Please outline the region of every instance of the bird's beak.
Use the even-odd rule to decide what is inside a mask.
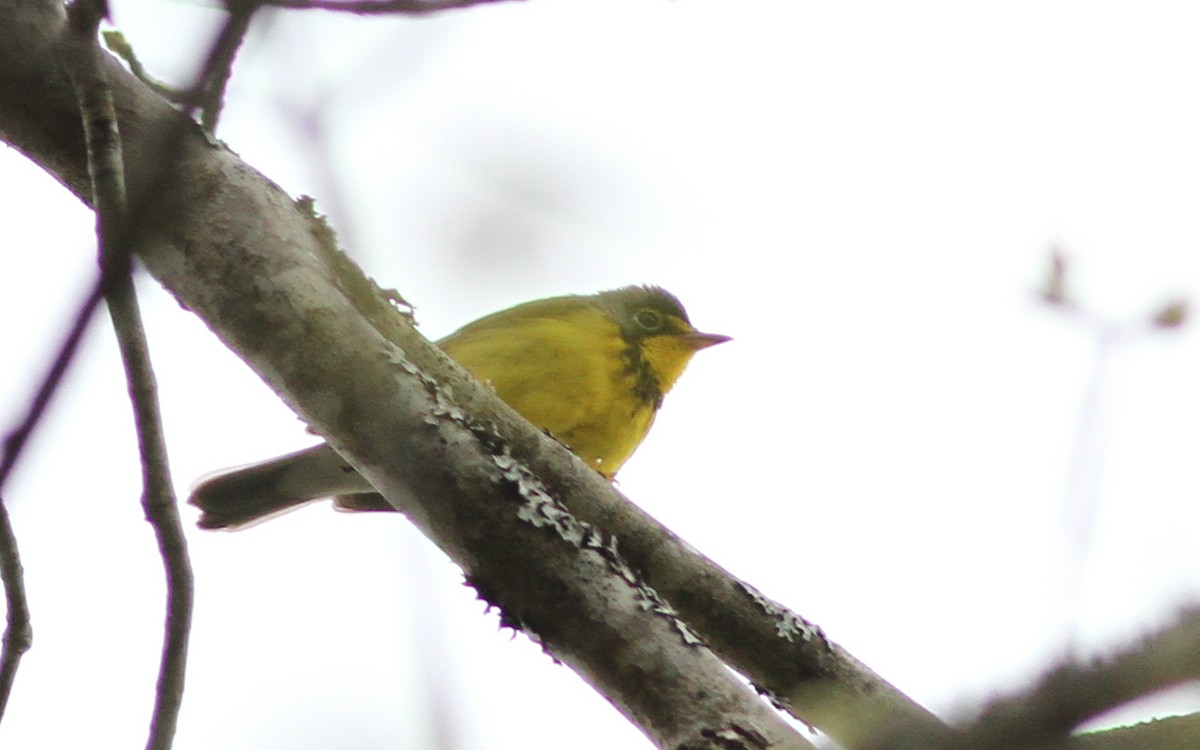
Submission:
[[[694,352],[725,342],[730,341],[731,337],[725,335],[705,333],[697,331],[692,331],[687,333],[684,337]]]

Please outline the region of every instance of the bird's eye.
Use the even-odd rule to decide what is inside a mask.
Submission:
[[[638,325],[643,329],[650,332],[658,331],[662,329],[664,321],[662,314],[652,309],[644,309],[639,311],[635,314],[634,318]]]

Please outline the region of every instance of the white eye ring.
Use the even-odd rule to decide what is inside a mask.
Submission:
[[[640,327],[647,331],[654,332],[662,329],[664,321],[662,314],[652,309],[643,309],[634,314],[634,319]]]

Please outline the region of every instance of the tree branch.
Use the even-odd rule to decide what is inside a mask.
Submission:
[[[1176,623],[1112,655],[1083,664],[1068,663],[1050,672],[1038,684],[1010,699],[993,704],[967,732],[970,747],[1028,747],[1064,737],[1082,723],[1129,701],[1186,681],[1200,679],[1200,608],[1181,612]]]
[[[98,24],[108,11],[104,0],[77,0],[68,9],[68,22],[62,46],[64,64],[72,79],[83,123],[93,198],[97,219],[97,234],[106,299],[122,356],[135,417],[143,474],[143,509],[154,531],[167,577],[167,606],[163,649],[147,747],[151,750],[167,750],[172,744],[183,692],[192,607],[192,576],[170,474],[155,381],[133,283],[130,247],[134,240],[127,212],[122,146],[111,91],[100,67],[100,52],[97,42]]]
[[[76,352],[93,314],[103,299],[104,282],[102,274],[98,274],[95,284],[73,318],[72,325],[34,394],[29,401],[30,405],[20,423],[5,436],[3,443],[3,451],[0,457],[0,494],[13,470],[17,464],[27,443],[52,399]]]
[[[5,436],[0,462],[0,580],[4,585],[7,617],[0,653],[0,719],[4,714],[22,655],[32,647],[32,631],[30,614],[24,588],[23,573],[16,539],[3,497],[3,489],[24,448],[57,390],[102,297],[103,274],[99,274],[96,283],[74,318],[74,322],[30,402],[30,406],[21,422]]]
[[[894,748],[897,735],[949,742],[954,735],[939,719],[865,666],[824,634],[821,629],[721,568],[619,493],[590,502],[590,496],[570,508],[582,518],[616,534],[623,555],[725,661],[746,676],[760,690],[799,719],[826,732],[842,746],[855,749]],[[555,491],[570,492],[570,487],[555,487]]]
[[[211,49],[201,74],[192,88],[192,97],[201,114],[200,121],[203,128],[210,133],[215,133],[223,107],[225,91],[232,72],[233,63],[249,29],[250,24],[260,5],[256,0],[228,0],[226,4],[229,15]]]
[[[6,623],[0,655],[0,719],[2,719],[13,687],[21,658],[32,644],[32,633],[29,610],[24,588],[23,574],[16,539],[2,495],[0,495],[0,575],[5,589]]]

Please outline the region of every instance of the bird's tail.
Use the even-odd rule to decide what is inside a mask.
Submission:
[[[392,510],[366,480],[325,443],[261,463],[219,473],[202,480],[192,490],[188,502],[203,511],[197,525],[207,529],[236,528],[248,526],[320,498],[335,497],[338,506],[350,510]]]

